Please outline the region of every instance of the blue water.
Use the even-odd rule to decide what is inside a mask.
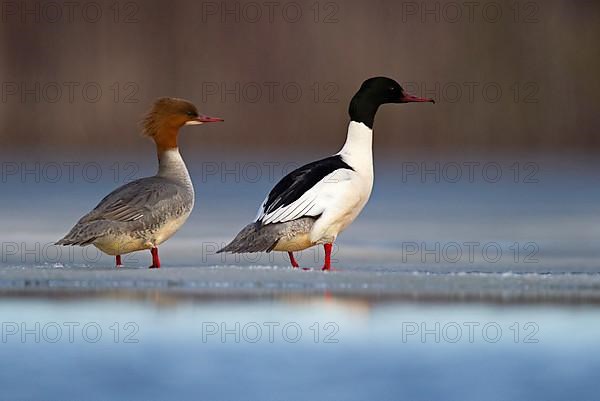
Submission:
[[[254,400],[304,400],[308,399],[381,400],[504,400],[527,399],[554,400],[596,399],[597,373],[600,366],[600,310],[590,307],[504,306],[421,304],[375,304],[327,298],[248,302],[173,302],[158,295],[153,301],[69,300],[5,300],[0,306],[3,324],[0,377],[1,399],[163,400],[168,399]],[[58,331],[57,326],[62,328],[62,337],[55,343]],[[74,327],[70,341],[67,324]],[[268,327],[273,327],[271,340]]]

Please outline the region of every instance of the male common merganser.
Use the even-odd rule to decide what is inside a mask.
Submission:
[[[254,222],[243,228],[233,240],[218,252],[241,253],[267,251],[287,251],[293,268],[299,267],[292,253],[319,244],[324,244],[325,258],[322,270],[330,270],[332,245],[340,232],[344,230],[359,214],[369,199],[373,184],[372,132],[375,115],[380,105],[388,103],[428,102],[434,103],[434,99],[422,98],[406,94],[401,86],[394,80],[384,77],[374,77],[365,81],[351,100],[349,108],[350,121],[345,144],[337,154],[308,164],[293,171],[283,178],[270,192],[260,207]]]
[[[177,142],[179,129],[185,125],[198,125],[209,122],[223,121],[222,119],[200,115],[194,105],[186,100],[173,98],[160,98],[155,103],[143,121],[143,133],[154,140],[157,150],[159,167],[156,176],[138,179],[118,188],[105,197],[91,212],[82,217],[64,238],[58,241],[56,245],[74,245],[85,246],[91,244],[107,254],[115,256],[117,268],[122,266],[121,255],[140,250],[151,249],[152,263],[151,268],[160,268],[158,246],[169,238],[185,223],[191,212],[194,205],[194,189],[186,166],[179,152]]]

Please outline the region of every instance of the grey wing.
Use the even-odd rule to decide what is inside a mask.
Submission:
[[[130,231],[161,223],[170,217],[179,215],[190,211],[193,206],[193,192],[164,178],[156,177],[150,177],[134,181],[118,188],[105,197],[91,212],[81,218],[65,237],[58,241],[57,245],[87,245],[103,235],[124,230]]]
[[[155,177],[151,177],[133,181],[123,186],[118,188],[105,197],[91,212],[81,218],[78,223],[85,223],[97,220],[106,220],[118,222],[129,222],[139,220],[161,209],[161,206],[166,207],[166,204],[174,205],[185,202],[185,195],[181,187],[163,178]]]

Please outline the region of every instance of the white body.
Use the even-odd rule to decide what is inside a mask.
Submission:
[[[339,234],[352,223],[366,205],[372,190],[374,177],[373,172],[372,139],[372,130],[364,124],[352,121],[349,125],[346,142],[338,154],[354,170],[344,169],[339,169],[326,176],[298,199],[289,205],[280,208],[266,215],[262,213],[262,205],[256,219],[262,219],[264,224],[288,222],[306,216],[319,216],[309,233],[298,233],[294,238],[281,238],[274,250],[282,251],[298,251],[317,244],[333,243]]]

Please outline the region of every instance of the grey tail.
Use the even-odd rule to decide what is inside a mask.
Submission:
[[[247,253],[260,252],[264,251],[269,252],[274,248],[279,240],[279,234],[270,228],[270,225],[263,226],[260,222],[253,222],[242,229],[230,243],[216,253],[228,252],[235,253]]]
[[[107,233],[109,224],[105,221],[95,221],[93,222],[76,224],[64,237],[55,243],[55,245],[60,245],[67,246],[71,245],[80,246],[86,246],[92,244],[97,239]]]
[[[80,237],[72,235],[70,233],[58,241],[54,243],[54,245],[71,246],[86,246],[91,244],[98,238],[94,236],[90,237]]]

